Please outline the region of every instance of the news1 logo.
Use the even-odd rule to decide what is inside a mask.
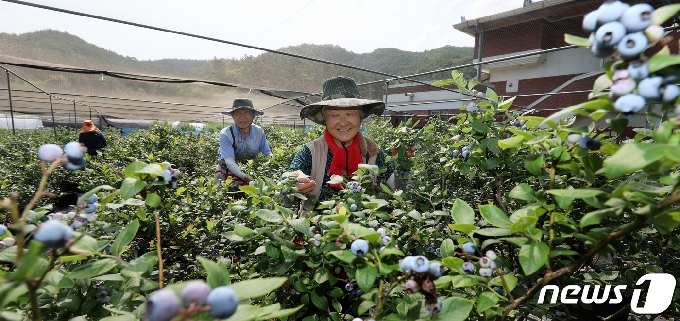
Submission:
[[[649,281],[649,287],[647,292],[645,305],[638,307],[642,289],[635,289],[630,303],[632,311],[638,314],[658,314],[664,312],[671,304],[676,284],[676,279],[673,275],[665,273],[654,273],[645,275],[638,280],[636,284],[637,286]],[[610,285],[606,285],[601,297],[600,294],[600,285],[595,285],[591,295],[590,289],[591,285],[579,286],[581,285],[571,285],[565,286],[562,290],[556,285],[547,285],[541,289],[539,297],[538,304],[544,304],[546,292],[552,289],[552,296],[550,300],[550,304],[557,304],[558,295],[562,304],[577,304],[579,299],[577,294],[581,293],[580,299],[583,304],[617,304],[623,302],[623,297],[622,292],[626,290],[627,285],[618,285],[613,288],[614,298],[609,298],[611,287]]]

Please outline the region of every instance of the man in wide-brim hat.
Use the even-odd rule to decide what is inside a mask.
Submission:
[[[242,185],[248,184],[251,179],[240,168],[236,162],[251,158],[260,153],[270,157],[272,153],[263,129],[259,126],[252,124],[255,117],[263,115],[264,113],[255,109],[251,100],[243,98],[239,98],[234,100],[231,111],[222,113],[232,116],[234,122],[232,125],[221,130],[219,136],[220,146],[220,150],[217,169],[215,173],[216,182],[221,182],[231,175],[236,182]]]
[[[335,77],[325,81],[323,85],[322,101],[304,107],[300,113],[301,119],[307,118],[318,124],[327,126],[323,136],[304,145],[299,149],[288,170],[299,176],[303,173],[311,177],[299,179],[298,187],[301,193],[309,197],[302,205],[304,211],[310,211],[314,209],[318,201],[322,200],[335,193],[337,186],[331,186],[328,182],[332,175],[341,175],[350,178],[358,168],[359,164],[377,165],[381,170],[377,183],[383,182],[393,188],[393,166],[391,162],[386,161],[387,154],[371,139],[362,135],[359,131],[362,120],[371,115],[381,116],[385,108],[385,104],[381,101],[362,99],[355,82],[352,78],[342,77]]]

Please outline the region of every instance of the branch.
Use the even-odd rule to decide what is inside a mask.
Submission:
[[[502,185],[499,178],[495,176],[496,189],[496,193],[495,195],[496,201],[500,207],[506,215],[510,216],[510,214],[508,211],[507,207],[503,204],[502,199],[503,194]]]
[[[155,218],[156,222],[156,228],[157,246],[157,250],[159,262],[159,280],[160,288],[163,289],[164,285],[164,281],[163,264],[164,264],[162,256],[161,240],[160,227],[160,222],[159,215],[158,211],[154,211]]]
[[[629,303],[622,308],[613,314],[603,319],[603,321],[609,321],[614,320],[619,318],[620,316],[629,314],[629,311],[631,307]]]

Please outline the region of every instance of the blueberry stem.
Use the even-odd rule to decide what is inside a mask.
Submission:
[[[159,263],[159,280],[160,288],[163,289],[164,285],[164,281],[163,262],[161,244],[160,222],[159,215],[158,211],[154,211],[154,213],[156,224],[156,230],[158,261],[159,259],[158,265]]]

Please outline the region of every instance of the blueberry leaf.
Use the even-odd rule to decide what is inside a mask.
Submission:
[[[564,41],[569,44],[574,45],[581,47],[590,47],[590,42],[588,38],[579,37],[574,35],[569,34],[565,34],[565,38]]]
[[[532,242],[525,244],[520,248],[519,257],[520,263],[526,275],[530,275],[540,270],[546,264],[548,257],[549,252],[549,248],[547,244],[543,242]]]
[[[368,264],[363,267],[357,270],[355,275],[358,285],[364,292],[368,292],[373,289],[376,278],[378,276],[378,272],[375,266]]]
[[[670,18],[680,11],[680,4],[670,5],[664,6],[655,10],[653,14],[653,24],[661,25]]]

